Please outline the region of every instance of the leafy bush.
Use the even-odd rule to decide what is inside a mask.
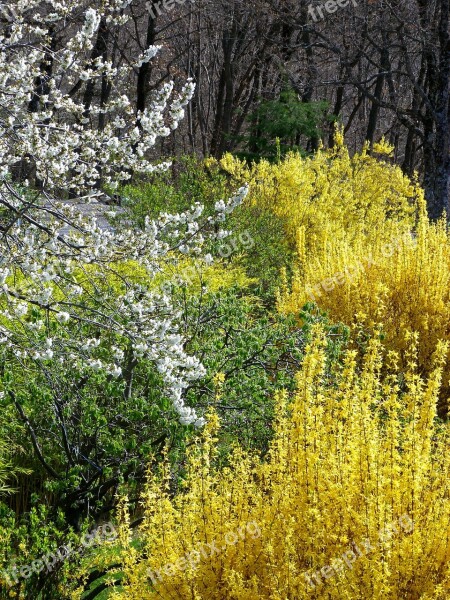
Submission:
[[[59,545],[75,540],[76,536],[70,533],[62,533],[64,522],[61,514],[56,516],[50,514],[50,510],[44,505],[38,502],[35,495],[34,504],[30,511],[19,516],[4,503],[0,503],[0,564],[0,598],[38,598],[38,590],[42,587],[46,579],[50,582],[52,574],[39,574],[24,570],[25,578],[21,572],[22,568],[26,569],[33,562],[56,550]],[[48,594],[47,598],[58,598],[59,596]]]
[[[123,207],[127,209],[125,218],[143,226],[148,215],[155,217],[162,212],[174,212],[183,211],[190,207],[194,202],[201,201],[205,208],[206,214],[210,214],[213,206],[219,199],[230,195],[232,191],[230,180],[225,173],[217,168],[208,168],[207,162],[187,156],[175,159],[172,170],[166,172],[156,173],[149,179],[123,186],[120,190],[119,195]]]
[[[232,231],[231,240],[225,239],[217,245],[215,254],[228,268],[232,265],[242,266],[250,278],[254,279],[253,290],[262,297],[266,304],[274,306],[275,291],[280,284],[280,271],[291,268],[294,251],[286,239],[284,218],[277,216],[266,206],[247,203],[240,207],[236,214],[231,214],[227,222],[227,229]],[[121,190],[122,206],[126,211],[122,218],[142,226],[147,215],[155,216],[162,210],[176,211],[185,210],[195,201],[200,198],[205,207],[205,214],[211,214],[214,204],[220,198],[230,194],[237,182],[221,166],[220,162],[212,158],[201,161],[186,156],[175,161],[172,173],[163,173],[153,176],[152,180],[135,185],[127,185]]]
[[[271,100],[263,100],[249,118],[250,125],[248,135],[241,136],[239,140],[244,147],[237,155],[248,160],[258,160],[262,158],[273,161],[283,156],[290,151],[298,151],[304,154],[308,144],[307,140],[314,140],[317,144],[323,133],[323,126],[328,122],[332,121],[334,117],[328,114],[329,104],[323,101],[315,102],[302,102],[295,91],[291,89],[284,89],[278,98]]]
[[[8,484],[8,482],[14,474],[14,470],[12,465],[10,461],[11,450],[8,445],[5,441],[0,439],[0,496],[11,492],[12,488]]]
[[[300,365],[311,329],[315,322],[320,322],[327,332],[329,343],[329,355],[338,361],[348,339],[348,331],[343,327],[332,323],[310,305],[301,312],[303,323],[302,327],[294,317],[273,314],[263,306],[257,297],[242,294],[238,289],[231,289],[206,299],[209,310],[204,310],[205,318],[199,323],[193,317],[186,332],[189,340],[188,350],[201,357],[207,372],[205,378],[192,385],[187,397],[194,405],[213,406],[220,416],[221,424],[219,443],[221,454],[226,458],[236,441],[242,448],[265,452],[273,434],[274,398],[277,391],[284,389],[291,391],[295,388],[295,375]],[[192,315],[198,314],[198,298],[191,302]]]
[[[356,341],[381,333],[387,348],[398,353],[399,368],[406,369],[407,332],[416,332],[420,339],[419,365],[422,373],[430,373],[431,358],[438,340],[450,340],[450,250],[448,234],[445,223],[431,223],[426,215],[423,191],[400,172],[399,168],[369,155],[367,149],[351,158],[338,132],[336,148],[307,159],[292,154],[277,166],[263,163],[249,167],[227,155],[221,163],[236,179],[250,181],[250,192],[246,202],[252,205],[266,207],[283,219],[290,244],[295,249],[291,271],[287,272],[278,295],[278,307],[281,312],[296,314],[305,302],[312,301],[328,313],[331,319],[354,327]],[[445,415],[447,399],[450,393],[449,381],[445,380],[442,388],[440,414]],[[390,147],[383,142],[373,147],[379,156],[389,155]]]
[[[6,409],[0,412],[0,497],[9,495],[15,491],[18,478],[21,475],[27,475],[31,472],[23,466],[20,462],[23,458],[24,451],[23,446],[14,434],[20,431],[20,426],[15,419],[11,410]]]
[[[320,154],[308,162],[292,155],[283,163],[274,167],[254,166],[252,176],[255,182],[251,188],[250,202],[272,205],[273,212],[284,215],[290,241],[297,247],[291,279],[287,276],[278,297],[278,308],[284,313],[295,313],[308,301],[314,301],[329,314],[331,319],[347,324],[367,337],[380,331],[388,348],[398,353],[399,367],[407,368],[406,352],[407,346],[405,334],[412,331],[418,333],[420,340],[419,366],[422,372],[430,373],[432,355],[438,339],[450,340],[450,246],[445,222],[430,223],[425,212],[422,190],[403,176],[398,169],[368,156],[365,152],[350,159],[344,147],[337,145],[332,155]],[[447,379],[442,389],[442,415],[446,412],[446,398],[450,392]],[[305,183],[317,167],[317,178],[310,189]],[[229,167],[236,169],[243,167],[227,158]],[[388,146],[376,146],[377,150],[389,152]],[[268,177],[259,171],[268,167]]]
[[[417,332],[420,342],[418,361],[422,373],[430,373],[432,356],[438,340],[450,340],[450,241],[445,222],[431,223],[423,213],[414,233],[391,239],[390,243],[374,242],[368,248],[363,238],[352,249],[331,241],[325,252],[318,252],[307,260],[302,261],[303,269],[296,272],[291,288],[282,293],[278,307],[284,312],[294,312],[309,298],[313,297],[320,306],[329,313],[331,318],[339,320],[368,335],[380,331],[388,348],[396,352],[400,367],[405,369],[407,365],[408,333]],[[448,379],[444,379],[441,410],[445,413],[444,401],[449,392]]]

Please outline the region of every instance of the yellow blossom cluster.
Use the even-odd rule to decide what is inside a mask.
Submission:
[[[316,256],[316,260],[306,261],[303,270],[295,273],[290,289],[286,285],[279,298],[279,309],[286,312],[297,311],[307,300],[314,300],[334,318],[353,326],[355,330],[363,330],[369,335],[378,330],[383,333],[385,344],[388,348],[397,352],[402,368],[407,366],[407,332],[416,332],[420,338],[419,365],[423,372],[429,373],[433,351],[438,340],[450,340],[450,242],[445,222],[431,223],[423,213],[413,233],[393,238],[391,244],[373,243],[366,254],[358,245],[352,249],[336,244],[331,244],[327,255]],[[444,382],[444,393],[448,391],[448,374]]]
[[[171,599],[188,600],[343,600],[444,600],[450,595],[450,457],[447,451],[450,431],[436,422],[436,405],[447,346],[438,343],[429,377],[425,380],[418,374],[416,337],[410,336],[408,354],[409,371],[400,378],[394,361],[389,358],[383,366],[381,342],[376,338],[369,342],[362,367],[358,367],[355,350],[348,350],[342,364],[331,380],[326,370],[325,335],[316,328],[297,379],[297,390],[291,403],[280,393],[274,439],[265,462],[236,448],[228,468],[218,470],[214,465],[217,417],[212,413],[202,443],[191,447],[184,487],[175,497],[170,491],[170,468],[150,477],[143,499],[144,521],[133,537],[124,516],[121,539],[121,585],[112,592],[112,598],[131,600]]]
[[[286,231],[293,245],[297,244],[299,235],[304,236],[307,251],[325,250],[329,244],[339,240],[350,246],[359,237],[365,237],[367,242],[380,239],[387,240],[406,231],[412,226],[417,206],[423,195],[422,190],[413,182],[403,175],[399,167],[370,155],[368,147],[350,157],[341,133],[337,130],[334,149],[320,150],[312,157],[303,158],[297,153],[290,154],[277,165],[264,161],[250,165],[227,154],[221,159],[220,165],[237,183],[249,182],[249,193],[245,201],[270,209],[285,221]],[[376,145],[377,154],[383,156],[392,150],[385,143]]]
[[[291,280],[285,278],[278,296],[278,308],[282,313],[298,313],[306,302],[316,302],[320,308],[326,310],[332,320],[343,322],[368,337],[381,331],[386,347],[398,353],[401,368],[406,368],[406,333],[417,332],[420,340],[419,364],[422,371],[428,374],[432,354],[439,340],[450,340],[450,240],[445,222],[431,223],[427,217],[422,189],[402,174],[399,167],[389,164],[387,157],[392,149],[383,141],[373,146],[375,156],[368,153],[368,148],[350,158],[341,133],[337,132],[335,147],[305,159],[293,153],[276,166],[263,162],[249,166],[226,155],[221,164],[233,177],[250,181],[249,201],[270,207],[273,212],[285,218],[286,230],[296,250],[296,257]],[[450,388],[447,374],[441,395],[441,414],[445,413]]]

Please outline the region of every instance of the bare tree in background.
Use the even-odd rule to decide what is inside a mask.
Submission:
[[[449,205],[449,0],[379,0],[352,2],[314,21],[309,8],[324,5],[318,0],[199,0],[172,4],[170,10],[156,0],[133,0],[123,9],[133,16],[123,28],[102,21],[91,54],[93,70],[97,59],[108,60],[118,69],[130,65],[133,57],[152,44],[162,46],[155,61],[135,65],[119,83],[133,102],[136,114],[147,106],[152,91],[166,81],[182,82],[189,75],[196,83],[195,95],[187,110],[187,118],[180,128],[153,149],[154,155],[174,155],[188,153],[219,156],[239,148],[243,136],[251,126],[250,117],[262,102],[277,99],[287,85],[295,92],[300,102],[327,101],[330,112],[342,123],[350,150],[357,151],[367,140],[370,144],[384,136],[395,146],[394,159],[410,177],[417,170],[424,185],[431,217],[438,218]],[[75,81],[70,94],[85,105],[85,115],[94,127],[105,128],[108,117],[99,108],[108,103],[112,86],[106,77],[94,77],[91,81]],[[53,42],[55,49],[67,43],[73,30],[69,27],[55,33]],[[45,83],[45,71],[53,68],[47,61],[35,83],[38,91]],[[319,139],[317,134],[304,142],[306,149],[315,150]],[[331,127],[324,139],[325,144],[332,144]]]

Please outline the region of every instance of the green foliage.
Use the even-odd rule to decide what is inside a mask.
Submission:
[[[0,496],[12,492],[13,490],[8,483],[11,476],[11,470],[12,466],[8,458],[9,449],[6,443],[2,440],[0,440]]]
[[[52,514],[50,510],[38,500],[38,495],[33,496],[33,505],[28,512],[18,516],[4,503],[0,503],[0,598],[4,599],[13,597],[22,598],[44,598],[38,595],[38,591],[44,583],[44,577],[35,573],[28,577],[20,576],[21,568],[26,567],[36,560],[56,551],[59,546],[77,538],[72,532],[64,532],[64,522],[61,514]],[[49,599],[59,598],[55,590],[55,594],[49,592],[44,597]],[[47,575],[46,578],[50,580],[51,576]]]
[[[202,312],[209,317],[199,322],[191,319],[187,330],[189,349],[201,357],[207,371],[206,377],[188,391],[192,402],[203,406],[214,405],[220,417],[221,427],[219,434],[222,445],[222,451],[226,454],[230,446],[237,442],[244,448],[265,452],[272,434],[271,424],[273,419],[274,398],[278,390],[294,391],[295,387],[295,375],[302,361],[305,345],[309,340],[311,328],[314,324],[320,322],[328,333],[328,354],[331,362],[338,361],[348,339],[347,328],[333,324],[313,305],[306,305],[301,313],[302,324],[292,315],[287,317],[267,310],[258,297],[241,295],[238,289],[231,289],[206,299],[194,298],[189,304],[189,309],[195,316],[199,311],[202,300],[208,302],[208,310]]]
[[[290,276],[294,253],[285,235],[285,226],[283,220],[265,208],[251,203],[247,203],[239,209],[239,213],[230,219],[230,226],[237,238],[245,233],[248,238],[252,240],[252,244],[247,244],[246,250],[238,256],[234,257],[237,263],[244,267],[249,277],[255,279],[252,291],[269,307],[273,307],[276,291],[281,283],[280,275],[283,271]]]
[[[11,494],[15,491],[15,484],[17,477],[21,474],[28,475],[30,471],[18,462],[18,458],[22,456],[22,448],[19,443],[13,443],[13,434],[20,431],[17,421],[13,417],[7,410],[0,410],[0,497]]]
[[[126,218],[142,226],[147,215],[155,217],[162,212],[174,213],[185,210],[198,200],[205,206],[208,215],[217,199],[228,197],[233,190],[228,179],[225,173],[217,168],[208,168],[205,162],[193,157],[186,156],[176,159],[170,171],[156,174],[149,180],[127,185],[120,190],[119,194],[122,199],[122,206],[127,209]]]
[[[262,298],[266,305],[273,306],[276,290],[280,284],[280,274],[283,269],[289,273],[293,260],[293,252],[285,236],[285,222],[271,211],[255,204],[246,202],[228,218],[226,229],[233,231],[230,239],[225,238],[212,252],[228,270],[232,266],[242,267],[250,278],[254,279],[253,288],[254,293]],[[173,212],[186,210],[194,201],[201,201],[205,206],[206,213],[210,214],[216,201],[233,193],[237,187],[230,176],[222,169],[217,161],[213,159],[202,161],[185,157],[175,163],[172,175],[166,173],[155,175],[151,181],[136,185],[128,185],[121,190],[122,204],[127,211],[124,217],[143,227],[145,216],[149,214],[155,216],[162,211]]]
[[[264,158],[270,161],[274,161],[281,158],[289,151],[298,151],[304,155],[308,149],[305,145],[306,140],[315,140],[316,144],[323,133],[322,129],[326,123],[332,122],[333,118],[328,112],[328,102],[301,102],[295,90],[287,89],[281,93],[278,99],[261,101],[257,109],[249,116],[250,123],[249,134],[241,139],[245,149],[237,154],[242,158],[249,160],[258,160]]]

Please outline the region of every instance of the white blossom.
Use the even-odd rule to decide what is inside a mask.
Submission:
[[[120,366],[116,365],[114,365],[108,369],[108,373],[112,375],[113,377],[117,378],[122,374],[122,370]]]
[[[156,219],[146,218],[143,230],[125,226],[106,232],[95,219],[81,214],[76,205],[58,199],[60,191],[93,203],[99,199],[99,182],[114,189],[134,173],[146,175],[168,170],[170,162],[152,163],[148,153],[160,139],[176,128],[195,89],[194,81],[188,80],[179,92],[170,81],[153,92],[145,109],[136,116],[130,98],[122,92],[121,84],[134,75],[133,65],[117,68],[100,56],[92,63],[91,52],[101,22],[122,25],[128,18],[123,12],[132,0],[109,0],[96,10],[88,7],[80,24],[70,16],[81,7],[76,0],[55,1],[33,0],[33,23],[26,23],[27,2],[21,0],[16,6],[11,36],[0,39],[0,206],[11,214],[11,227],[0,239],[0,292],[2,296],[0,335],[3,349],[18,360],[52,361],[47,370],[51,374],[54,369],[91,369],[118,378],[123,377],[121,362],[130,356],[137,361],[151,361],[164,381],[164,391],[181,423],[200,427],[205,423],[193,408],[186,405],[183,395],[190,382],[205,376],[206,370],[197,358],[187,353],[182,332],[182,317],[172,304],[170,290],[155,290],[150,283],[164,268],[189,257],[201,264],[212,264],[214,257],[205,249],[215,238],[214,227],[242,202],[248,189],[244,185],[231,200],[216,203],[216,217],[201,220],[204,209],[199,202],[180,214],[162,214]],[[101,107],[92,105],[88,119],[83,100],[68,93],[79,82],[103,77],[112,83],[108,101]],[[118,291],[107,284],[115,266],[134,259],[147,271],[149,284],[137,285],[124,277],[124,287]],[[25,157],[32,157],[35,176],[45,187],[41,196],[22,189],[11,182],[14,167]],[[36,80],[49,56],[53,65],[46,91],[38,98],[39,110],[29,111],[30,100],[36,93]],[[48,47],[49,32],[56,27],[64,28],[71,22],[71,36],[64,48],[53,50]],[[140,66],[154,57],[159,47],[150,46],[135,63]],[[105,117],[104,129],[89,126],[101,114]]]
[[[21,317],[25,316],[28,312],[28,304],[24,302],[21,302],[15,305],[14,311],[17,317]]]
[[[70,319],[70,314],[66,312],[60,312],[56,314],[55,317],[60,323],[67,323]]]
[[[145,63],[149,62],[157,53],[160,50],[161,46],[157,46],[153,45],[148,48],[147,49],[140,57],[136,63],[135,67],[140,67]]]

